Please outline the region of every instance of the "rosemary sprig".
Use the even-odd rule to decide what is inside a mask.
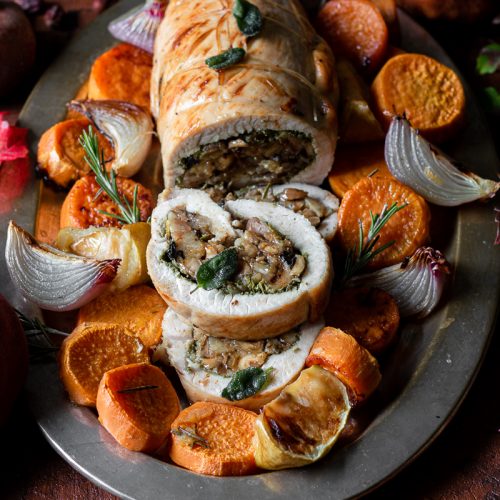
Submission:
[[[358,220],[359,228],[359,239],[357,248],[348,250],[341,282],[345,283],[362,269],[374,258],[383,251],[394,244],[394,239],[375,249],[375,247],[380,237],[379,233],[383,227],[390,219],[390,218],[409,204],[406,203],[399,205],[395,202],[388,208],[386,203],[379,214],[374,214],[370,211],[371,224],[365,241],[364,233],[361,219]]]
[[[183,427],[179,426],[171,431],[174,435],[179,437],[183,440],[187,442],[192,448],[195,444],[204,448],[208,448],[210,447],[207,440],[197,434],[196,424],[193,429],[187,427]]]
[[[120,196],[117,186],[116,179],[116,175],[113,170],[108,174],[105,167],[104,153],[99,147],[97,135],[89,125],[88,132],[84,130],[79,138],[79,142],[85,152],[85,160],[95,175],[98,185],[101,187],[96,196],[97,197],[104,191],[109,197],[118,207],[122,214],[120,215],[101,210],[99,212],[109,217],[117,219],[123,223],[130,224],[141,222],[140,213],[137,201],[138,189],[137,184],[134,189],[132,207],[125,196]]]
[[[117,392],[121,394],[126,393],[131,393],[146,390],[158,389],[160,387],[156,385],[141,385],[143,386],[139,386],[118,390]]]
[[[37,318],[33,318],[31,319],[18,310],[16,311],[22,326],[28,339],[28,344],[30,356],[30,360],[34,361],[42,359],[49,355],[58,351],[59,347],[52,342],[50,335],[54,335],[67,336],[68,334],[59,330],[49,327]]]

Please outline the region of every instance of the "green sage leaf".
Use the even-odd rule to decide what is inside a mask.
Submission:
[[[199,268],[196,277],[198,286],[207,290],[217,289],[224,285],[228,279],[232,277],[238,270],[238,256],[235,248],[230,248],[225,250],[203,263]]]
[[[496,111],[500,110],[500,93],[493,87],[488,87],[484,89],[484,90],[487,101],[490,107],[490,111]]]
[[[245,35],[249,37],[258,35],[261,31],[263,22],[262,20],[262,16],[259,9],[251,3],[245,0],[236,0],[232,11],[237,23],[239,30]]]
[[[209,57],[205,61],[208,67],[215,70],[219,70],[224,69],[238,63],[245,57],[246,53],[245,49],[239,48],[231,48],[217,55]]]
[[[223,390],[221,396],[231,401],[237,401],[245,399],[252,396],[267,386],[269,382],[271,373],[273,369],[272,367],[265,370],[257,367],[250,367],[239,371],[234,374],[229,383]]]
[[[482,48],[476,61],[476,70],[478,74],[482,75],[495,73],[500,67],[500,44],[494,43],[486,46]]]

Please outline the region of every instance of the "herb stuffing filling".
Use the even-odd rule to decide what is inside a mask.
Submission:
[[[177,207],[168,213],[165,228],[167,247],[161,259],[171,265],[182,275],[205,289],[219,288],[225,293],[231,294],[242,293],[263,293],[268,294],[284,292],[298,287],[307,264],[306,259],[293,245],[290,241],[265,222],[255,217],[244,220],[235,219],[232,224],[237,234],[236,239],[229,237],[222,241],[218,241],[211,229],[210,220],[203,215],[190,213],[183,207]],[[210,280],[201,280],[199,276],[215,276]]]
[[[204,145],[195,153],[179,160],[183,173],[177,177],[176,183],[179,187],[207,189],[214,198],[221,197],[229,191],[240,189],[249,185],[284,183],[313,162],[315,158],[315,154],[310,137],[300,132],[292,131],[278,131],[267,129],[237,136]]]
[[[191,369],[202,369],[212,373],[229,377],[239,371],[252,367],[262,367],[267,360],[269,356],[287,351],[297,343],[300,337],[300,332],[293,330],[280,336],[258,341],[240,341],[232,339],[214,337],[210,336],[198,328],[193,327],[192,338],[189,342],[186,353],[186,366]]]
[[[305,191],[295,188],[287,188],[278,193],[273,193],[269,186],[265,187],[255,187],[248,189],[241,190],[235,193],[230,193],[226,196],[226,200],[239,199],[249,199],[257,201],[264,201],[278,204],[287,208],[306,217],[314,227],[318,227],[322,221],[333,213],[333,210],[327,206],[320,200],[311,196]]]

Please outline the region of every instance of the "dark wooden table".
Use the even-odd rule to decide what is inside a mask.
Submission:
[[[500,500],[500,333],[498,327],[484,363],[469,394],[455,417],[431,446],[418,458],[398,475],[369,496],[374,499],[400,498],[411,499],[473,499]],[[110,499],[115,497],[95,486],[64,462],[45,440],[28,410],[25,401],[21,398],[14,410],[10,420],[0,431],[0,439],[4,464],[0,476],[0,499]],[[495,85],[500,90],[500,75],[480,80],[474,73],[474,61],[480,47],[492,40],[500,41],[498,27],[489,22],[468,26],[427,23],[426,27],[448,51],[480,96],[483,85]],[[30,82],[16,95],[11,96],[7,102],[0,103],[0,109],[19,111],[32,83],[69,37],[71,29],[63,26],[59,32],[44,34],[39,45],[38,66]],[[67,0],[64,4],[76,25],[83,25],[94,17],[105,3],[73,0]],[[500,144],[499,116],[489,113],[488,118],[498,146]],[[82,2],[87,8],[81,9]]]

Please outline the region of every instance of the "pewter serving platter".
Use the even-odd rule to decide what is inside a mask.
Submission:
[[[485,354],[493,328],[499,293],[500,260],[493,244],[495,230],[491,206],[473,204],[457,210],[433,208],[432,244],[443,251],[454,268],[450,286],[440,308],[423,322],[406,324],[397,345],[384,362],[383,382],[374,398],[378,409],[361,436],[348,445],[335,447],[326,458],[309,467],[242,477],[217,478],[198,475],[144,454],[131,452],[118,445],[99,424],[93,411],[73,405],[69,402],[59,381],[55,362],[32,365],[27,386],[27,399],[42,431],[55,450],[79,472],[101,487],[123,498],[140,499],[168,499],[229,498],[266,500],[277,498],[300,499],[313,497],[340,498],[355,497],[372,490],[394,475],[425,449],[442,430],[455,413],[473,381]],[[77,35],[37,84],[22,111],[19,125],[30,129],[31,157],[35,158],[38,139],[45,130],[65,117],[65,106],[85,80],[93,60],[115,43],[106,30],[108,22],[138,4],[137,0],[124,0],[99,17],[94,23]],[[468,90],[467,127],[454,143],[446,146],[446,151],[482,175],[495,179],[498,162],[492,141],[472,96]],[[3,256],[8,219],[12,219],[29,231],[33,230],[40,182],[32,176],[22,196],[17,200],[11,212],[0,215],[0,250]],[[404,50],[428,54],[453,67],[452,62],[429,34],[407,16],[400,12],[402,44]],[[14,291],[3,257],[0,261],[0,291],[16,306],[26,310],[29,305]]]

